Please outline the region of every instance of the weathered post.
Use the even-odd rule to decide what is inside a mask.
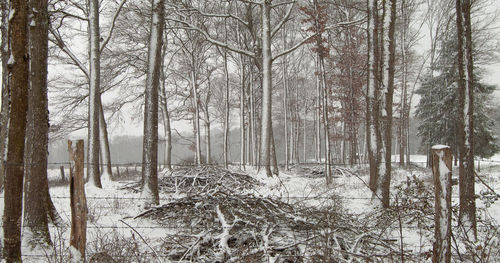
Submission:
[[[433,262],[451,263],[451,223],[452,219],[451,214],[451,181],[452,159],[452,153],[449,146],[439,145],[432,146],[432,167],[435,190],[435,241],[433,247]]]
[[[118,179],[120,176],[120,170],[119,165],[116,165],[116,172]]]
[[[60,173],[62,182],[66,182],[65,174],[64,170],[64,166],[60,166]]]
[[[68,149],[70,160],[70,193],[71,215],[71,229],[70,240],[71,262],[85,262],[86,235],[87,213],[87,208],[84,185],[84,144],[83,140],[77,140],[75,149],[73,146],[73,142],[68,139]]]

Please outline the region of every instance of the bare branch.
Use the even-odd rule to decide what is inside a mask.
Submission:
[[[113,16],[111,26],[109,30],[108,34],[101,46],[99,51],[101,54],[103,50],[110,40],[114,29],[117,18],[123,6],[127,0],[122,0],[115,12]]]
[[[291,3],[291,5],[283,19],[282,19],[276,27],[272,30],[271,35],[271,39],[277,33],[288,20],[291,14],[293,8],[295,4],[295,1],[291,1],[293,2],[284,3],[280,3],[283,4],[289,4]],[[278,4],[275,6],[280,5],[281,4],[279,4]]]
[[[279,53],[271,59],[273,60],[273,61],[278,58],[282,56],[292,52],[294,51],[308,41],[316,35],[316,33],[305,38],[301,41],[292,47]]]
[[[78,67],[85,75],[88,80],[89,78],[89,74],[88,70],[85,66],[71,50],[67,47],[65,43],[62,39],[58,32],[56,32],[53,28],[49,26],[49,30],[51,34],[55,37],[55,44],[65,53],[71,58]]]
[[[171,18],[165,18],[168,20],[179,23],[185,25],[179,27],[175,26],[168,29],[178,29],[191,30],[196,31],[200,33],[204,36],[206,40],[215,45],[225,48],[234,52],[242,54],[250,57],[255,58],[255,53],[250,51],[241,49],[233,46],[229,44],[215,39],[210,36],[206,31],[199,28],[187,22],[183,21],[173,18],[169,17]]]

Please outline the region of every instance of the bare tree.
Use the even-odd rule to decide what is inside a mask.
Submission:
[[[142,166],[142,177],[143,181],[142,185],[141,198],[144,198],[144,206],[148,207],[154,204],[159,204],[157,165],[158,137],[158,95],[160,83],[161,57],[164,23],[164,14],[165,4],[164,0],[154,0],[152,3],[152,15],[150,27],[150,32],[148,52],[148,58],[145,94],[144,119],[143,157]]]
[[[90,54],[89,63],[90,61],[89,80],[89,93],[88,138],[88,157],[89,161],[88,168],[88,177],[90,178],[89,182],[96,187],[102,188],[99,166],[99,127],[100,93],[100,40],[99,17],[99,0],[89,0],[89,34]]]

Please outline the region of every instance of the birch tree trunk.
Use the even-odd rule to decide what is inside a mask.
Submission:
[[[21,224],[23,188],[24,166],[24,151],[25,141],[26,121],[28,106],[28,72],[27,25],[28,11],[27,1],[21,0],[10,0],[9,13],[13,15],[9,18],[9,32],[8,36],[10,45],[10,53],[8,63],[8,69],[11,76],[10,85],[11,106],[10,113],[5,178],[4,185],[5,189],[4,198],[3,233],[3,259],[7,262],[21,262]]]
[[[272,98],[272,68],[271,45],[271,35],[270,20],[271,0],[264,0],[261,4],[262,36],[262,77],[263,75],[262,86],[263,91],[262,98],[261,135],[260,165],[265,167],[267,176],[271,177],[272,176],[270,164],[271,144],[271,120]]]
[[[99,15],[99,0],[89,0],[89,24],[90,66],[89,93],[88,134],[88,148],[89,146],[88,157],[89,161],[88,170],[89,183],[98,188],[102,188],[99,165],[99,127],[100,93],[100,44]]]
[[[142,171],[143,182],[141,196],[144,201],[144,207],[148,207],[159,204],[157,165],[158,160],[157,156],[158,148],[158,98],[161,64],[161,55],[163,34],[164,22],[164,0],[154,0],[152,4],[152,16],[150,30],[148,53],[146,82],[145,95],[143,152]]]
[[[47,246],[51,244],[50,235],[48,227],[49,203],[50,196],[48,191],[47,168],[48,146],[48,131],[49,129],[47,87],[47,68],[48,46],[48,20],[47,1],[40,1],[30,0],[30,10],[37,10],[37,12],[30,13],[31,25],[29,31],[30,76],[29,107],[28,113],[30,121],[28,125],[26,145],[29,149],[26,153],[28,162],[25,181],[24,212],[24,239],[31,248]]]

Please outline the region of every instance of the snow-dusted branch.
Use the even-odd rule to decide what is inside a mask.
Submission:
[[[190,8],[182,11],[188,11],[196,12],[201,15],[205,17],[225,18],[231,18],[236,20],[243,25],[248,28],[249,27],[248,23],[239,17],[231,14],[220,14],[210,13],[206,13],[198,9],[194,8]]]
[[[121,10],[127,0],[122,0],[115,12],[113,16],[111,26],[107,35],[100,48],[100,51],[98,52],[102,53],[102,52],[110,40],[114,29],[115,28],[115,24]]]
[[[88,80],[89,78],[89,74],[88,70],[85,66],[77,57],[74,53],[70,50],[62,39],[58,32],[56,32],[53,28],[49,26],[49,30],[52,35],[53,35],[55,39],[55,43],[63,52],[67,54],[70,58],[85,75]]]
[[[174,29],[178,29],[191,30],[196,31],[200,33],[204,36],[206,40],[215,45],[225,48],[234,52],[242,54],[250,57],[255,58],[255,53],[250,51],[241,49],[224,42],[214,39],[209,33],[204,30],[185,21],[179,20],[171,17],[167,17],[166,19],[175,22],[176,22],[181,24],[185,26],[175,26],[170,28]]]
[[[291,5],[288,10],[285,16],[284,17],[272,31],[271,34],[271,38],[281,29],[284,24],[288,21],[294,6],[295,6],[295,1],[290,2],[282,3],[283,4],[291,4]],[[279,5],[278,3],[276,6]]]
[[[303,40],[296,44],[292,47],[279,53],[272,58],[273,61],[280,57],[288,54],[294,51],[315,36],[315,34],[313,34],[303,39]]]

